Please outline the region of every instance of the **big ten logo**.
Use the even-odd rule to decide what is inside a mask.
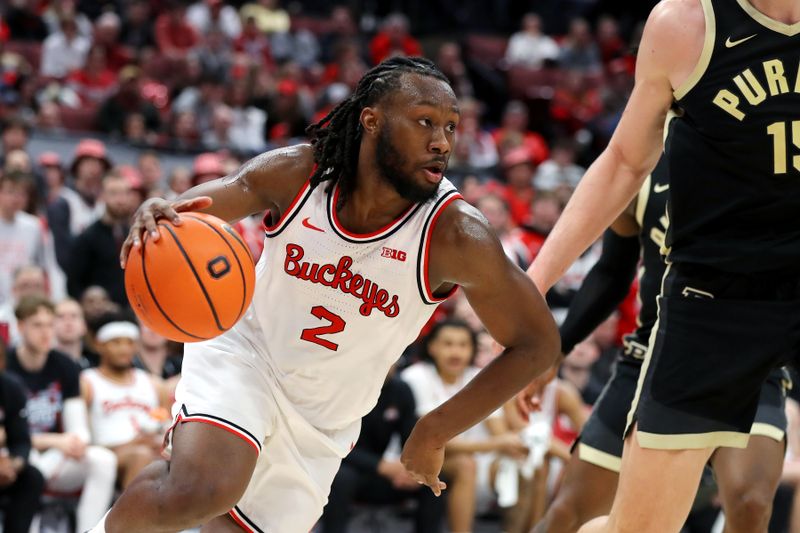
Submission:
[[[405,251],[393,249],[387,247],[383,247],[381,252],[381,256],[387,258],[394,259],[402,262],[406,262],[407,255]]]

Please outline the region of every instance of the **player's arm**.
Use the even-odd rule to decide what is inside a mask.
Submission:
[[[555,227],[528,272],[542,293],[546,293],[580,254],[587,249],[625,208],[640,188],[643,181],[656,164],[663,144],[663,127],[665,118],[673,99],[673,88],[686,79],[698,62],[703,47],[704,19],[700,3],[696,0],[665,0],[654,8],[646,24],[638,53],[635,85],[625,110],[608,146],[587,171]]]
[[[449,400],[420,419],[406,444],[403,454],[404,463],[415,479],[428,485],[438,494],[443,486],[437,477],[442,464],[444,447],[449,440],[482,420],[501,406],[528,382],[552,365],[559,352],[559,340],[556,326],[544,300],[528,277],[507,258],[497,237],[479,212],[463,201],[456,201],[446,208],[433,231],[429,272],[432,287],[445,288],[457,284],[462,287],[471,305],[490,333],[505,350],[460,391]]]
[[[601,256],[586,276],[580,288],[570,304],[569,311],[560,328],[562,354],[567,355],[572,351],[573,347],[591,334],[625,299],[635,277],[640,256],[639,228],[635,218],[626,209],[604,234]]]
[[[179,212],[201,211],[230,222],[273,208],[282,213],[290,204],[311,173],[314,164],[312,147],[308,145],[297,145],[264,153],[246,162],[233,174],[195,186],[183,193],[173,203],[157,197],[144,202],[135,213],[129,235],[123,245],[120,257],[123,268],[130,249],[140,247],[144,232],[149,232],[154,240],[159,239],[156,229],[157,219],[167,218],[176,224],[180,224]]]

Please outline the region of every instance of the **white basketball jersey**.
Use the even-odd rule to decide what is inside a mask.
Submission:
[[[376,404],[385,376],[406,347],[415,340],[437,305],[449,296],[435,297],[428,284],[427,271],[431,233],[438,217],[448,204],[461,197],[449,180],[443,179],[434,197],[422,204],[414,204],[392,223],[370,234],[353,234],[339,224],[335,208],[339,193],[338,186],[326,193],[326,182],[312,189],[307,182],[278,222],[267,228],[264,251],[256,267],[256,286],[251,309],[234,328],[264,347],[268,366],[283,394],[303,417],[315,427],[327,432],[351,428]]]
[[[110,380],[102,375],[96,368],[84,370],[83,374],[90,382],[92,390],[92,404],[90,408],[90,419],[94,444],[111,447],[129,442],[135,438],[140,431],[153,431],[159,425],[151,413],[159,407],[159,398],[151,379],[145,371],[138,369],[133,369],[134,380],[129,384],[123,384]]]

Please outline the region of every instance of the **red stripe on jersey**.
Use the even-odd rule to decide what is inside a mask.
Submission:
[[[441,302],[453,295],[458,288],[458,285],[456,285],[444,295],[440,297],[434,295],[430,287],[428,272],[429,255],[431,239],[436,222],[447,206],[457,199],[464,199],[460,194],[454,194],[441,204],[433,216],[428,227],[426,235],[424,236],[425,242],[425,247],[423,253],[422,263],[423,277],[423,285],[427,298],[433,302]]]
[[[234,508],[228,513],[238,526],[239,526],[245,531],[249,533],[257,533],[253,529],[246,524],[242,519],[238,517]]]
[[[216,421],[204,418],[191,416],[187,417],[181,418],[180,422],[198,422],[207,424],[218,427],[232,434],[241,438],[255,450],[257,455],[260,455],[260,450],[256,443],[254,443],[251,437],[240,431],[232,427]]]

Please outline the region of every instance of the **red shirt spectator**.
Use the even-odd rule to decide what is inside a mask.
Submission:
[[[112,94],[117,84],[117,76],[107,65],[105,50],[101,47],[95,46],[90,51],[86,66],[79,70],[73,71],[68,77],[68,83],[78,94],[83,104],[99,104]]]
[[[160,51],[169,57],[176,59],[185,57],[186,53],[199,44],[200,39],[194,28],[185,20],[186,6],[179,0],[171,5],[168,10],[156,19],[155,28],[155,37],[157,45]]]
[[[503,115],[501,126],[491,133],[501,157],[510,150],[519,146],[524,146],[528,151],[533,161],[537,166],[549,158],[549,148],[543,137],[539,134],[528,130],[528,109],[521,101],[511,101],[507,105]]]
[[[408,56],[422,56],[422,49],[420,43],[408,33],[408,20],[403,14],[394,14],[387,17],[383,28],[372,40],[369,45],[370,51],[370,56],[374,64],[377,64],[389,57],[400,54]]]

